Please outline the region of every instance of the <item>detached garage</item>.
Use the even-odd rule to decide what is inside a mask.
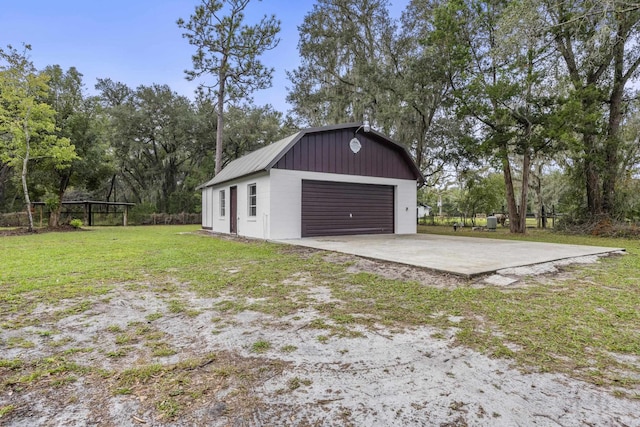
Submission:
[[[285,239],[318,236],[369,234],[407,234],[416,232],[416,188],[423,182],[423,178],[406,149],[383,135],[359,124],[340,125],[306,129],[233,161],[211,180],[202,186],[202,227],[212,231],[266,239]]]

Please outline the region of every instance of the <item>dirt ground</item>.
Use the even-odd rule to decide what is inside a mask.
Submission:
[[[455,327],[445,331],[428,327],[391,329],[378,325],[358,327],[348,336],[326,338],[322,330],[312,326],[323,316],[309,308],[283,318],[256,312],[224,309],[229,297],[200,298],[183,284],[173,282],[171,294],[143,282],[122,284],[104,295],[82,300],[66,300],[63,306],[37,305],[30,321],[4,313],[0,337],[1,359],[8,361],[19,358],[30,362],[0,365],[1,392],[0,408],[12,408],[0,420],[5,426],[193,426],[263,426],[278,425],[303,426],[640,426],[640,403],[615,397],[608,391],[558,374],[524,373],[509,365],[507,360],[494,359],[454,344]],[[331,253],[326,259],[338,262],[352,260],[352,270],[374,272],[395,278],[408,278],[442,287],[454,287],[462,279],[407,267]],[[306,277],[299,277],[297,282],[314,301],[339,304],[329,289]],[[495,286],[479,279],[476,286]]]
[[[0,229],[0,237],[11,236],[19,236],[33,234],[39,234],[51,232],[65,232],[88,231],[84,229],[72,227],[71,225],[61,225],[57,227],[52,227],[36,228],[31,232],[25,227],[21,227],[4,229]]]

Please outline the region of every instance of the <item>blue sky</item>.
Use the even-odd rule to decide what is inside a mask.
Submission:
[[[191,97],[196,84],[185,80],[183,71],[191,67],[191,56],[193,49],[181,35],[182,31],[175,23],[178,18],[188,19],[199,0],[4,0],[0,9],[0,46],[10,44],[17,48],[23,43],[32,44],[31,59],[38,68],[58,64],[64,69],[74,66],[82,73],[87,90],[92,93],[97,78],[110,78],[133,87],[155,83],[167,84],[176,92]],[[254,23],[264,14],[275,14],[281,21],[280,45],[262,58],[265,65],[275,68],[273,88],[254,94],[255,103],[259,105],[270,103],[278,110],[285,112],[291,107],[285,101],[288,83],[286,72],[294,69],[299,63],[297,49],[298,27],[315,2],[311,0],[253,0],[247,10],[247,23]],[[392,0],[391,15],[398,17],[408,0]]]

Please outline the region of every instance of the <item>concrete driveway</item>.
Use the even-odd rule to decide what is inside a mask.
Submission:
[[[411,235],[377,235],[343,236],[279,240],[278,242],[355,255],[370,258],[406,264],[469,277],[492,273],[502,269],[525,266],[591,255],[602,255],[623,250],[618,248],[532,242],[424,234]]]

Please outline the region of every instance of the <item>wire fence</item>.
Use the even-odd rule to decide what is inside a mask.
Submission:
[[[443,226],[478,227],[486,227],[487,223],[487,215],[477,215],[473,217],[442,215],[443,216],[434,215],[419,217],[416,224],[421,225]],[[526,228],[555,228],[556,223],[562,216],[562,214],[555,213],[546,218],[543,225],[543,217],[538,217],[534,214],[527,214],[526,223]],[[503,223],[498,220],[499,226],[509,228],[509,220],[507,217]]]
[[[197,213],[179,213],[175,214],[155,213],[137,213],[133,211],[129,213],[127,224],[132,225],[166,225],[189,224],[201,224],[201,214]],[[120,210],[112,210],[111,211],[99,212],[91,212],[91,226],[119,226],[123,225],[124,212]],[[26,212],[17,212],[0,214],[0,227],[28,227],[28,217]],[[59,220],[59,224],[69,224],[72,219],[80,219],[84,225],[89,225],[84,211],[80,209],[71,209],[62,211]],[[33,211],[34,226],[39,227],[47,227],[50,212],[45,209],[41,210],[37,209]]]

